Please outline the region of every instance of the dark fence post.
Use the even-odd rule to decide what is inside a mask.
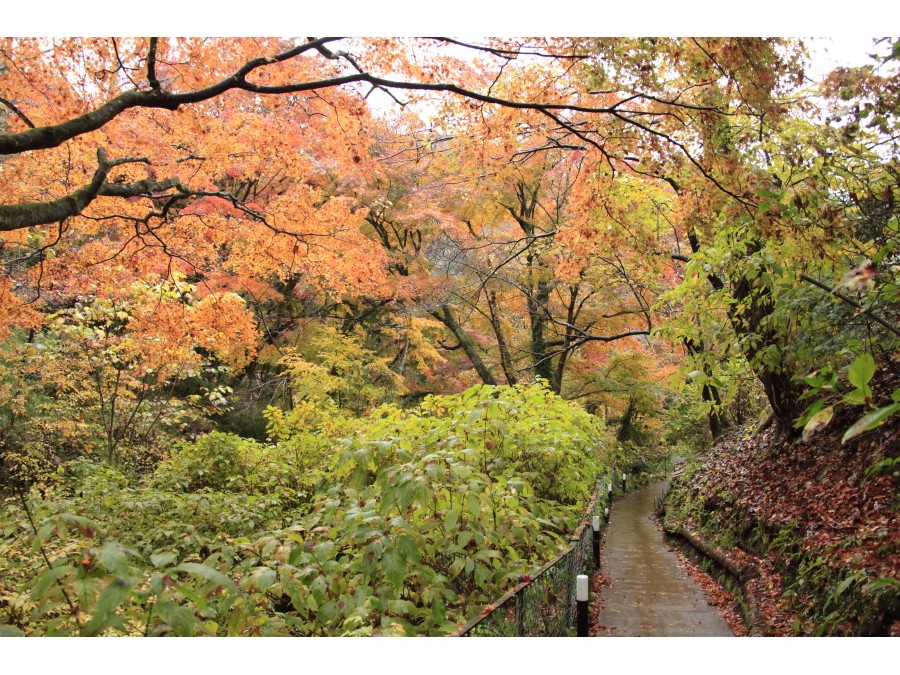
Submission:
[[[578,575],[576,579],[577,620],[577,637],[588,637],[589,613],[588,601],[589,593],[589,581],[587,575]]]
[[[516,616],[516,627],[517,637],[524,637],[524,605],[523,607],[524,599],[524,589],[520,589],[514,596]]]
[[[529,634],[562,636],[571,634],[573,619],[578,636],[589,636],[590,612],[588,605],[589,583],[587,574],[591,568],[588,558],[589,526],[595,533],[594,541],[600,541],[596,534],[599,524],[599,516],[594,515],[602,506],[603,482],[610,486],[615,477],[612,473],[608,481],[596,481],[594,494],[577,530],[569,539],[569,546],[565,551],[535,571],[505,594],[483,609],[479,614],[457,630],[455,636],[492,635],[517,635],[523,637]],[[492,626],[493,617],[501,617]],[[609,508],[605,508],[605,514],[608,521]],[[570,584],[576,582],[575,594]],[[528,603],[534,603],[534,610],[530,609]],[[547,607],[556,608],[548,613]],[[546,584],[542,588],[535,584]]]

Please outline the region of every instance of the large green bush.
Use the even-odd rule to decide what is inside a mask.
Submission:
[[[324,411],[315,428],[289,433],[285,417],[272,416],[273,443],[261,444],[218,433],[176,447],[154,477],[138,482],[111,468],[84,463],[66,465],[62,482],[48,498],[27,500],[37,533],[21,508],[7,507],[12,516],[2,531],[0,566],[8,570],[0,588],[0,623],[31,635],[240,635],[445,634],[559,550],[586,503],[602,467],[603,427],[596,419],[535,384],[514,387],[475,387],[456,396],[428,398],[415,412],[385,406],[348,428]],[[307,498],[291,481],[314,487]],[[319,478],[302,482],[310,471]]]

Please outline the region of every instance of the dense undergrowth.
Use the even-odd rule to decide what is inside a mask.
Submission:
[[[689,528],[746,571],[743,607],[755,606],[756,629],[767,635],[900,635],[900,535],[897,492],[900,439],[900,422],[896,420],[842,445],[841,436],[856,417],[850,412],[836,416],[830,429],[807,442],[786,440],[769,431],[754,439],[746,428],[729,435],[675,481],[667,499],[666,524]]]
[[[81,460],[61,464],[54,481],[6,498],[0,543],[0,631],[11,635],[301,635],[446,634],[542,561],[552,557],[575,526],[603,464],[605,430],[600,421],[536,384],[511,387],[477,386],[455,396],[430,397],[412,412],[385,406],[349,425],[324,408],[301,405],[289,413],[269,412],[270,442],[263,443],[215,432],[176,446],[149,476],[130,476],[107,465]]]

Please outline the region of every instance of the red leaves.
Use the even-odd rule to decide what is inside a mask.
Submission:
[[[236,213],[238,212],[229,201],[223,198],[214,196],[205,196],[198,199],[182,210],[182,215],[207,215],[213,213]]]
[[[702,571],[700,567],[691,561],[677,549],[673,549],[683,566],[689,571],[697,585],[702,588],[710,599],[710,604],[718,609],[720,616],[735,636],[747,636],[747,627],[742,616],[734,594],[724,589],[708,574]]]
[[[861,292],[870,288],[876,275],[876,271],[874,266],[870,260],[865,260],[863,263],[847,272],[840,283],[835,290],[844,288],[854,292]]]
[[[825,588],[799,593],[793,600],[785,597],[785,576],[792,577],[791,559],[824,560],[828,568],[847,572],[862,571],[871,579],[900,575],[900,525],[890,507],[895,498],[894,478],[888,473],[872,473],[869,468],[887,456],[895,456],[900,442],[900,422],[894,420],[857,442],[842,446],[839,440],[849,418],[847,411],[840,411],[828,427],[820,430],[810,443],[795,443],[775,437],[772,431],[756,439],[743,439],[736,434],[723,440],[706,458],[703,467],[689,487],[703,503],[707,532],[728,529],[734,532],[765,532],[766,542],[753,544],[767,550],[766,557],[756,560],[737,547],[728,549],[728,556],[740,561],[751,560],[761,576],[746,583],[757,604],[768,634],[787,635],[812,631],[811,624],[794,614],[814,601],[813,595],[831,592]]]

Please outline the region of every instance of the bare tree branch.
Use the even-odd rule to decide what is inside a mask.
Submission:
[[[825,291],[825,292],[838,298],[847,304],[857,309],[888,330],[898,336],[900,336],[900,330],[872,312],[850,297],[807,275],[801,274],[799,278]]]
[[[55,200],[44,202],[33,202],[11,205],[0,205],[0,231],[9,231],[62,221],[81,212],[98,194],[105,181],[112,164],[108,159],[105,149],[101,148],[97,153],[99,165],[90,183],[70,194]]]
[[[12,102],[6,99],[7,98],[0,97],[0,102],[7,107],[23,121],[27,126],[31,128],[35,128],[35,126],[29,118]]]
[[[463,47],[470,49],[482,51],[504,58],[510,57],[514,58],[521,55],[534,56],[555,59],[582,60],[588,58],[588,55],[572,54],[563,54],[547,53],[539,51],[525,51],[521,49],[511,50],[492,47],[463,42],[455,39],[444,37],[429,37],[429,39]]]
[[[351,83],[364,82],[380,88],[442,92],[451,93],[481,102],[510,108],[539,111],[547,114],[551,111],[564,111],[597,114],[614,115],[626,122],[661,137],[678,146],[684,153],[688,150],[667,135],[651,130],[647,124],[640,124],[626,115],[648,112],[623,110],[621,105],[635,97],[621,100],[610,106],[599,107],[574,104],[515,101],[480,93],[449,83],[407,82],[378,77],[362,70],[358,63],[347,53],[329,51],[324,45],[342,38],[329,37],[314,39],[273,56],[261,57],[249,61],[231,75],[208,87],[194,91],[177,93],[166,91],[161,88],[148,91],[132,90],[126,91],[94,110],[56,125],[44,126],[13,134],[0,134],[0,154],[15,154],[26,151],[53,148],[74,137],[99,129],[127,109],[139,107],[176,110],[182,105],[202,102],[234,89],[269,95],[293,93],[331,88]],[[344,58],[359,72],[352,74],[305,82],[276,85],[263,85],[250,82],[246,78],[255,71],[268,65],[286,61],[312,50],[317,51],[327,58]],[[679,108],[695,108],[686,104],[672,102],[671,106]],[[550,115],[556,121],[572,131],[572,125]],[[148,53],[148,79],[151,61]],[[576,134],[585,141],[583,134]],[[155,64],[155,52],[151,63]]]
[[[148,82],[152,90],[157,92],[161,91],[161,85],[156,76],[156,59],[158,39],[157,37],[151,37],[149,47],[147,61],[147,74]]]

